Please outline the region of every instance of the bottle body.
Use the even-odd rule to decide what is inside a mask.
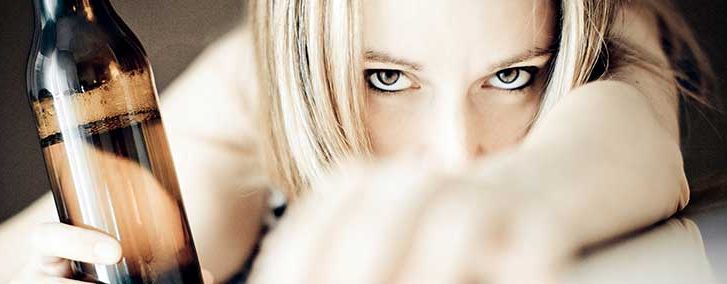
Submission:
[[[44,0],[35,2],[39,21],[28,65],[28,86],[30,102],[35,114],[43,153],[60,220],[65,223],[107,233],[121,242],[123,253],[122,261],[112,266],[73,263],[74,278],[97,283],[202,283],[198,260],[188,224],[158,106],[158,100],[152,72],[141,45],[113,10],[107,0]]]

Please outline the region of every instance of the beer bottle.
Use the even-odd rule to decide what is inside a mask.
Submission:
[[[197,255],[188,224],[158,106],[158,98],[151,68],[140,42],[114,10],[108,0],[35,0],[36,26],[27,72],[28,95],[35,116],[43,154],[60,221],[64,223],[106,233],[121,241],[123,259],[115,265],[99,265],[76,262],[72,263],[73,278],[85,281],[110,284],[133,283],[203,283]]]

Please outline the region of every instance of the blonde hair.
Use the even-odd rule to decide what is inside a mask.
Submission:
[[[365,96],[362,63],[363,57],[361,29],[362,23],[361,0],[253,0],[250,7],[253,22],[261,83],[262,146],[266,167],[275,184],[293,197],[304,190],[333,166],[353,157],[366,157],[370,155],[370,144],[364,125]],[[611,28],[618,13],[626,3],[622,0],[555,0],[557,11],[557,52],[550,66],[550,79],[545,87],[538,116],[546,113],[566,94],[574,88],[607,75],[607,70],[616,57],[642,64],[652,62],[644,54],[613,37]],[[688,96],[706,103],[707,79],[685,76],[675,68],[686,58],[691,60],[698,74],[711,74],[705,58],[684,22],[666,0],[643,0],[638,2],[659,18],[662,37],[671,66],[651,66],[651,68],[670,68],[674,70],[673,82]]]

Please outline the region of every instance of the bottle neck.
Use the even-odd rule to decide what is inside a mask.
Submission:
[[[107,0],[35,0],[35,6],[36,14],[42,25],[49,21],[53,21],[61,17],[72,15],[79,15],[84,17],[93,22],[97,13],[104,13],[110,6]]]

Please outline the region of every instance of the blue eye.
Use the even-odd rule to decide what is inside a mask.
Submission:
[[[517,90],[522,89],[528,86],[532,83],[536,72],[537,74],[537,68],[533,67],[516,67],[499,71],[487,81],[487,85],[494,88],[505,90]]]
[[[413,85],[412,81],[401,71],[397,70],[385,69],[381,69],[379,70],[369,70],[366,72],[367,76],[367,80],[370,87],[383,92],[396,92],[405,90],[411,88]]]

